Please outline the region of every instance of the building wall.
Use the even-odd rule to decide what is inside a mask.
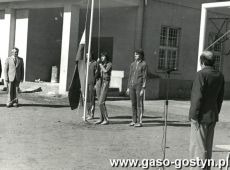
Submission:
[[[171,74],[170,77],[170,97],[175,98],[189,98],[193,80],[194,80],[197,69],[197,60],[199,40],[200,25],[201,3],[205,3],[202,0],[194,2],[188,1],[184,1],[160,0],[156,1],[148,0],[147,6],[145,6],[143,36],[143,48],[145,52],[145,58],[148,64],[149,79],[147,88],[146,97],[150,99],[164,98],[166,87],[166,75],[162,71],[158,70],[158,52],[160,45],[160,36],[161,26],[168,26],[181,28],[181,33],[179,53],[179,65],[178,67],[179,71]],[[123,91],[125,91],[127,87],[127,81],[130,63],[133,61],[133,53],[135,41],[135,33],[137,8],[133,7],[128,8],[117,8],[101,9],[101,36],[114,37],[113,62],[113,70],[121,70],[125,71],[125,76],[123,80]],[[224,63],[223,66],[223,72],[226,76],[228,74],[230,65],[225,63],[225,61],[230,62],[228,56],[223,56]],[[97,36],[98,18],[96,10],[95,14],[94,27],[94,36]],[[207,29],[207,33],[211,31],[216,31],[212,24],[208,21]],[[209,17],[225,17],[227,16],[210,12]],[[225,80],[229,81],[228,76]],[[219,26],[222,23],[218,23]]]
[[[148,5],[145,12],[144,38],[143,43],[144,41],[144,49],[146,53],[146,59],[150,66],[149,70],[152,74],[156,74],[163,78],[166,76],[157,69],[158,65],[158,52],[160,45],[160,38],[161,26],[169,26],[181,28],[181,35],[179,53],[179,67],[178,65],[179,72],[171,75],[171,79],[175,79],[190,80],[194,78],[194,73],[196,72],[197,56],[199,37],[199,29],[200,15],[200,11],[192,8],[186,8],[182,6],[178,6],[170,4],[151,1],[149,1]]]
[[[170,96],[173,97],[189,97],[191,87],[197,68],[197,59],[200,25],[200,9],[201,3],[213,1],[211,0],[200,0],[193,2],[188,0],[184,1],[180,0],[149,0],[145,7],[143,33],[143,48],[145,52],[145,57],[148,64],[149,80],[147,88],[147,98],[161,98],[165,97],[166,75],[157,69],[158,65],[158,52],[160,44],[160,33],[162,25],[181,28],[181,33],[179,55],[179,71],[172,73],[170,77],[171,89]],[[137,15],[138,7],[121,7],[117,8],[102,8],[100,21],[101,31],[101,37],[113,37],[113,70],[120,70],[125,72],[124,76],[122,90],[125,91],[127,87],[127,81],[129,70],[129,66],[133,59],[133,52],[135,48]],[[59,31],[53,28],[49,23],[51,20],[45,20],[53,15],[42,12],[40,17],[32,17],[33,13],[30,14],[28,39],[27,70],[27,80],[33,81],[37,78],[43,78],[45,81],[50,80],[51,65],[60,65],[60,53],[61,47],[53,47],[49,41],[44,39],[45,37],[49,37],[49,27],[53,31],[61,34],[61,25]],[[230,65],[228,64],[230,61],[229,55],[225,55],[223,58],[223,66],[222,70],[225,75],[227,83],[230,81],[230,77],[228,76],[230,69]],[[95,11],[93,31],[93,37],[98,37],[98,28],[99,22],[98,9]],[[85,9],[81,9],[79,21],[79,35],[81,36],[84,28],[85,14]],[[68,70],[68,81],[67,86],[69,86],[74,65],[74,58],[75,54],[71,53],[71,59]],[[209,22],[208,24],[208,31],[215,29]],[[209,16],[222,17],[227,15],[213,14],[213,13]],[[47,25],[47,30],[42,32],[44,21]],[[78,45],[75,41],[71,41],[71,48]],[[226,48],[230,45],[227,41]],[[81,38],[75,38],[77,42]],[[76,54],[76,49],[72,51]],[[39,76],[33,73],[39,73]],[[32,66],[36,63],[35,67]],[[55,39],[58,41],[61,39]]]
[[[130,64],[133,60],[133,54],[135,43],[135,30],[137,7],[123,7],[119,8],[102,8],[101,11],[100,25],[101,27],[101,37],[112,37],[113,39],[113,57],[112,55],[113,61],[113,67],[112,65],[113,70],[117,70],[124,71],[125,75],[125,77],[123,80],[122,87],[123,85],[122,90],[125,91],[127,87],[127,79],[129,70],[129,66]],[[95,10],[94,16],[93,31],[93,37],[98,37],[98,31],[99,23],[98,10]],[[80,21],[80,30],[79,35],[81,35],[84,29],[85,14],[85,10],[81,10]]]
[[[28,35],[27,59],[26,70],[26,81],[35,81],[35,79],[40,79],[41,81],[45,81],[50,82],[51,78],[51,74],[52,66],[57,66],[59,71],[60,65],[61,46],[62,26],[63,20],[60,15],[64,10],[60,8],[54,8],[52,9],[34,9],[30,10],[29,18]]]
[[[159,92],[158,96],[146,96],[153,99],[160,98],[164,98],[166,89],[166,75],[157,69],[158,63],[158,52],[160,45],[160,38],[161,26],[168,26],[181,28],[181,35],[179,53],[179,65],[178,67],[179,71],[171,74],[169,82],[170,82],[170,91],[169,96],[173,98],[189,98],[193,80],[194,80],[197,69],[197,58],[199,41],[200,23],[200,7],[201,3],[194,4],[188,3],[188,1],[183,2],[179,1],[151,1],[149,0],[145,10],[144,30],[143,41],[143,47],[145,51],[146,55],[146,60],[148,64],[149,68],[149,72],[156,77],[161,77],[159,78],[155,78],[155,81],[159,83],[159,89],[155,89]],[[226,55],[222,57],[224,61],[222,70],[226,78],[227,83],[229,80],[229,76],[228,78],[230,64],[229,59],[229,54],[227,57]],[[216,28],[208,20],[207,27],[207,34],[212,31],[216,31]],[[227,17],[223,13],[223,15],[209,12],[208,17]],[[149,94],[148,91],[153,90],[147,86],[147,94]],[[218,27],[223,23],[217,23]],[[228,46],[229,42],[228,40],[225,46]],[[227,30],[223,29],[223,33]],[[206,47],[208,44],[206,41]],[[154,79],[150,81],[154,82]],[[155,88],[155,85],[151,86]],[[226,96],[228,95],[226,92]]]

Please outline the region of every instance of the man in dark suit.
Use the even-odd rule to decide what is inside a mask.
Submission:
[[[212,52],[208,51],[204,51],[200,57],[201,69],[197,74],[195,79],[193,83],[193,86],[191,94],[191,105],[189,113],[189,118],[191,121],[191,127],[190,150],[190,155],[191,159],[195,159],[198,157],[203,160],[207,159],[211,159],[214,133],[214,129],[219,116],[222,104],[224,92],[224,76],[220,72],[215,70],[213,66],[214,66],[215,58]],[[191,170],[201,170],[201,167],[191,167]],[[205,170],[210,170],[212,167],[205,167]]]
[[[23,59],[19,57],[18,56],[19,49],[15,47],[15,48],[12,49],[12,55],[6,59],[5,66],[5,80],[7,84],[8,82],[8,100],[6,106],[9,107],[13,106],[16,107],[18,106],[18,90],[20,82],[22,82],[24,78],[24,66]]]

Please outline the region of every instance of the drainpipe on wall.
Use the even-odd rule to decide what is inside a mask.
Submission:
[[[137,13],[136,24],[135,45],[135,49],[142,48],[143,33],[144,19],[144,15],[145,1],[141,0],[139,0],[139,3]]]

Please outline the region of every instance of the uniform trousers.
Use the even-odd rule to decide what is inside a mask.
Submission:
[[[88,114],[90,111],[92,115],[91,116],[95,115],[94,114],[95,106],[95,93],[94,84],[88,84],[87,102]]]
[[[137,84],[135,85],[131,85],[130,89],[129,87],[130,92],[130,96],[132,105],[132,111],[133,113],[132,118],[134,123],[142,123],[143,109],[143,96],[140,95],[140,93],[142,89],[142,85]]]
[[[108,115],[105,103],[107,95],[107,94],[109,87],[109,81],[105,80],[102,80],[101,85],[100,91],[98,88],[98,102],[101,114],[100,117],[100,121],[108,121]]]
[[[189,147],[190,153],[190,159],[195,159],[199,157],[199,159],[205,160],[206,159],[211,159],[212,155],[213,140],[214,136],[214,131],[216,123],[217,122],[207,123],[200,123],[198,128],[195,122],[191,122],[191,128],[190,145],[190,149]],[[197,167],[191,167],[190,170],[211,170],[211,167],[205,167],[205,169],[195,166]]]

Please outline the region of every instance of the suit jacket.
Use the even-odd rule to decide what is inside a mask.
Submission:
[[[223,74],[217,71],[212,67],[206,66],[206,67],[199,71],[196,76],[195,81],[194,79],[191,95],[191,105],[189,113],[189,117],[190,121],[191,119],[195,120],[199,122],[207,123],[216,122],[218,121],[219,113],[220,112],[224,94],[224,78]]]
[[[13,82],[15,80],[18,82],[23,81],[24,77],[24,63],[22,58],[18,57],[15,58],[16,59],[16,63],[15,64],[14,58],[14,57],[11,56],[7,58],[5,64],[5,80],[11,82]]]

